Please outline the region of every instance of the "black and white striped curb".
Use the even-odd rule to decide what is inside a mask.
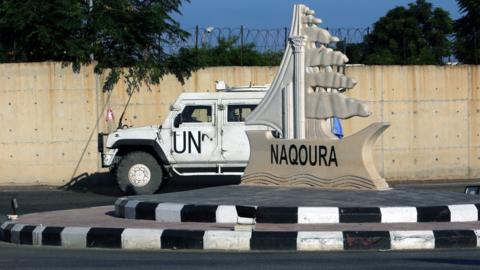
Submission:
[[[6,222],[1,227],[0,236],[2,241],[16,244],[50,246],[60,246],[66,248],[111,248],[134,249],[189,249],[212,250],[288,250],[311,251],[354,250],[401,250],[451,248],[475,248],[480,247],[480,230],[404,231],[336,231],[324,232],[320,231],[298,232],[235,231],[199,230],[190,230],[111,228],[65,227],[35,226],[31,225],[10,223]]]
[[[480,204],[469,204],[438,206],[416,206],[380,207],[277,207],[255,206],[221,205],[196,205],[192,204],[145,202],[120,198],[115,203],[115,212],[118,217],[132,219],[155,220],[161,222],[194,222],[217,223],[236,223],[239,216],[241,217],[256,218],[257,223],[329,224],[334,223],[406,223],[429,222],[474,222],[480,220]]]

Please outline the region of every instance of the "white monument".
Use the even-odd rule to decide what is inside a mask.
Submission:
[[[388,189],[388,185],[378,172],[374,164],[372,149],[376,140],[390,124],[387,123],[374,123],[354,135],[339,140],[331,131],[331,118],[347,119],[355,116],[366,117],[370,115],[367,106],[364,102],[345,96],[344,93],[356,85],[355,81],[341,73],[348,59],[343,53],[327,48],[328,44],[339,41],[336,37],[332,36],[328,31],[317,26],[322,21],[314,16],[314,11],[303,5],[295,5],[289,39],[291,45],[286,48],[281,64],[268,92],[260,104],[245,121],[247,125],[266,125],[274,129],[279,136],[273,137],[272,132],[256,131],[247,131],[250,145],[250,159],[242,180],[242,184],[294,186],[306,186],[326,188],[357,189],[374,189],[381,190]]]

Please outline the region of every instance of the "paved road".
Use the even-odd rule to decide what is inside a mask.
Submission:
[[[11,204],[10,202],[13,197],[17,198],[19,206],[19,214],[23,214],[47,211],[72,209],[108,205],[113,205],[117,198],[123,196],[114,184],[108,182],[100,185],[80,184],[66,189],[62,189],[50,187],[0,187],[0,214],[6,214],[11,213]],[[239,184],[239,177],[233,177],[227,178],[225,177],[185,177],[174,179],[158,193],[170,193],[180,191],[184,191],[222,185]]]
[[[18,247],[7,244],[0,244],[0,269],[140,269],[232,269],[359,269],[405,269],[480,269],[480,252],[471,250],[457,250],[426,252],[337,252],[315,253],[278,252],[224,253],[213,252],[133,251],[95,249],[83,250],[63,250],[58,248],[34,247],[25,246]]]
[[[56,189],[47,188],[41,189],[31,189],[24,188],[5,191],[0,191],[0,213],[7,214],[12,212],[10,202],[12,197],[16,197],[19,205],[18,214],[24,214],[38,212],[58,210],[81,208],[96,206],[109,205],[113,204],[116,198],[112,196],[102,195],[91,192],[82,193],[71,191],[64,191]]]
[[[339,252],[317,253],[276,252],[228,253],[169,251],[131,251],[98,249],[76,250],[66,250],[58,248],[19,246],[4,243],[0,243],[0,269],[183,269],[345,269],[384,269],[388,266],[389,270],[414,268],[419,269],[480,269],[480,251],[474,250],[449,250],[429,252]],[[10,212],[10,200],[12,196],[16,196],[19,202],[21,214],[34,212],[87,207],[112,204],[119,195],[115,187],[104,186],[88,189],[81,187],[74,188],[69,191],[42,188],[0,189],[0,213]],[[206,181],[198,178],[190,178],[173,182],[165,188],[162,192],[166,193],[175,191],[195,189],[237,182],[238,180],[211,179]],[[441,187],[437,186],[431,187],[438,190],[452,190],[452,186]],[[455,191],[461,191],[462,187],[455,187]]]

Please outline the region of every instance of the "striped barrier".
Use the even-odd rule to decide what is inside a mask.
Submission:
[[[258,231],[196,230],[147,229],[80,227],[54,227],[37,225],[19,224],[7,222],[1,226],[0,235],[2,241],[16,244],[42,246],[58,246],[66,248],[110,248],[133,249],[187,249],[210,250],[235,250],[239,251],[258,250],[287,250],[310,251],[357,250],[402,250],[423,249],[427,250],[445,248],[480,248],[480,230],[387,231],[276,231]]]
[[[194,222],[217,223],[236,223],[239,217],[255,218],[257,223],[323,224],[340,223],[410,223],[433,222],[474,222],[480,220],[480,204],[467,204],[436,206],[405,206],[383,207],[281,207],[255,206],[225,205],[203,205],[185,204],[164,202],[160,203],[154,202],[143,202],[120,197],[115,203],[115,212],[118,217],[133,219],[154,220],[160,222]]]

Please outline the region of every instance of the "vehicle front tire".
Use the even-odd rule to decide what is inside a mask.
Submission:
[[[163,175],[162,167],[153,156],[145,152],[131,152],[122,157],[115,171],[117,183],[121,191],[126,194],[131,194],[146,195],[155,193],[158,190],[162,183]]]

